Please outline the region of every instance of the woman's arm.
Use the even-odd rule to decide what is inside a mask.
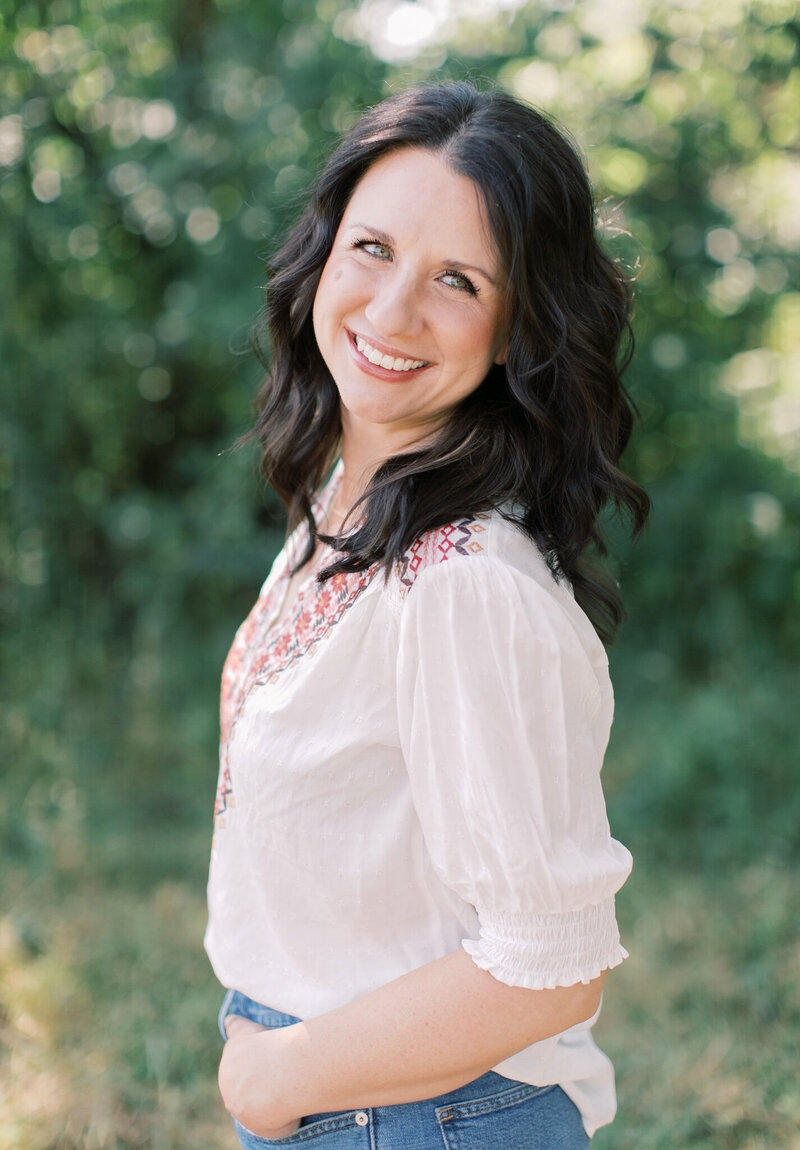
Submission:
[[[469,1082],[528,1045],[562,1031],[592,1016],[598,1007],[605,974],[585,984],[541,990],[507,986],[476,966],[463,950],[427,964],[341,1007],[303,1023],[272,1031],[257,1031],[251,1026],[233,1027],[220,1064],[219,1085],[227,1108],[248,1128],[264,1137],[280,1137],[294,1129],[301,1115],[326,1111],[396,1104],[437,1096]]]

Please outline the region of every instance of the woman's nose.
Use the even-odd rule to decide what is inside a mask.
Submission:
[[[370,300],[365,309],[365,315],[376,332],[387,338],[402,335],[414,335],[420,330],[422,323],[418,288],[412,277],[399,272],[391,274],[385,274],[379,277]]]

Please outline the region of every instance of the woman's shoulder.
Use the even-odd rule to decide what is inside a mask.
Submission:
[[[439,579],[466,575],[467,569],[460,566],[464,561],[470,562],[469,573],[479,579],[491,578],[491,574],[497,567],[517,570],[549,590],[560,585],[571,596],[570,583],[554,574],[536,543],[508,514],[497,509],[489,511],[481,511],[456,519],[445,525],[433,528],[419,536],[406,550],[395,564],[394,574],[405,597],[426,573],[440,568]]]
[[[418,537],[395,563],[394,574],[398,582],[402,596],[407,595],[424,572],[457,557],[466,558],[487,555],[489,550],[489,535],[494,513],[486,511],[456,519],[447,524],[433,528]]]
[[[394,566],[396,592],[402,602],[430,597],[440,611],[443,597],[460,601],[464,607],[482,602],[487,615],[506,614],[536,616],[548,630],[552,628],[563,638],[568,633],[594,661],[606,663],[605,651],[591,623],[576,601],[569,581],[553,570],[539,546],[515,520],[508,509],[494,509],[465,516],[425,532],[410,545]]]

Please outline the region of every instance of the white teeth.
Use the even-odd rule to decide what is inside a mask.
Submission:
[[[355,342],[358,349],[372,364],[383,367],[384,369],[398,371],[406,371],[422,367],[426,361],[400,358],[396,358],[382,353],[370,345],[360,336],[356,335]]]

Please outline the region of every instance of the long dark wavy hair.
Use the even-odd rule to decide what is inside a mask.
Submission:
[[[299,566],[311,559],[318,537],[334,544],[340,555],[319,576],[363,570],[377,563],[387,571],[424,532],[480,510],[499,507],[538,545],[556,577],[569,578],[577,599],[604,640],[610,640],[625,612],[615,583],[592,562],[592,553],[607,553],[599,518],[609,504],[629,513],[634,534],[640,532],[649,511],[649,497],[617,465],[633,428],[633,407],[620,381],[632,353],[628,280],[597,244],[592,192],[578,154],[546,116],[500,91],[481,91],[461,82],[408,90],[368,110],[341,141],[317,181],[305,211],[270,264],[265,309],[254,329],[254,345],[268,373],[257,400],[258,418],[253,432],[262,447],[262,473],[287,505],[290,531],[305,519],[310,524],[309,544]],[[447,422],[427,445],[387,459],[376,471],[360,503],[357,529],[333,539],[318,534],[311,505],[339,452],[341,427],[338,392],[314,339],[312,310],[318,283],[346,207],[358,181],[381,156],[408,147],[429,149],[481,191],[507,287],[511,318],[506,362],[492,367],[479,387],[456,406]]]

